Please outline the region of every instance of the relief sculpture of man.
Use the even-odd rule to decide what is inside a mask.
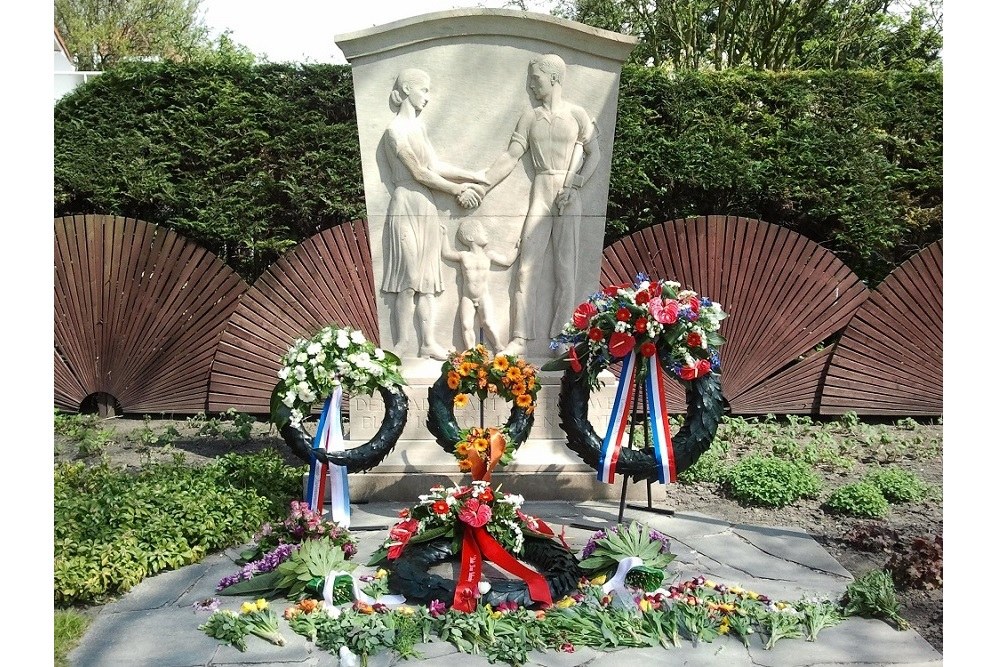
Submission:
[[[423,70],[412,68],[401,71],[390,94],[390,105],[398,111],[384,133],[382,149],[389,169],[390,198],[383,238],[384,254],[383,292],[395,296],[392,303],[394,342],[397,346],[411,333],[415,313],[419,343],[418,356],[444,360],[448,351],[435,340],[435,296],[443,290],[441,263],[442,250],[439,214],[431,191],[435,190],[454,196],[464,209],[477,208],[485,194],[482,172],[475,173],[439,160],[429,139],[420,115],[430,100],[430,76]]]
[[[597,125],[585,109],[562,98],[562,84],[566,71],[565,62],[557,54],[538,55],[530,61],[528,71],[528,88],[539,104],[523,113],[517,122],[506,152],[500,155],[486,173],[487,189],[491,189],[510,174],[525,152],[529,152],[534,173],[529,205],[519,241],[521,255],[514,296],[512,338],[504,353],[524,355],[527,340],[558,335],[569,320],[581,295],[576,293],[577,269],[582,221],[581,200],[578,191],[593,175],[601,159]],[[527,299],[538,286],[537,281],[548,255],[554,264],[555,284],[552,322],[538,322]]]

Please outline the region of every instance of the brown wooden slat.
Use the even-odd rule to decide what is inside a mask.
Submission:
[[[940,240],[924,249],[890,274],[853,318],[835,348],[821,395],[820,409],[823,414],[842,414],[849,411],[872,415],[889,414],[940,415],[943,409],[943,275],[942,270],[943,244]]]
[[[831,347],[809,356],[754,387],[751,391],[743,393],[730,404],[731,411],[735,414],[813,414],[818,411],[822,379],[833,350]]]
[[[102,390],[113,395],[126,412],[203,411],[207,407],[208,377],[220,334],[248,285],[215,256],[171,231],[140,221],[109,216],[78,216],[56,220],[56,304],[55,347],[65,358],[65,368],[56,373],[56,384],[65,385],[67,371],[80,388],[65,397],[78,403],[89,394]]]
[[[305,241],[283,256],[258,279],[241,301],[220,339],[213,365],[209,393],[209,410],[220,411],[232,407],[257,414],[268,414],[270,394],[276,382],[281,358],[296,338],[310,336],[321,327],[334,323],[361,329],[370,340],[378,341],[377,317],[373,284],[362,284],[362,275],[370,282],[371,262],[365,221],[356,221],[327,229]],[[233,393],[238,386],[243,396]]]

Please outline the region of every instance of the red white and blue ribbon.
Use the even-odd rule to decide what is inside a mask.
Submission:
[[[654,356],[647,359],[646,392],[648,411],[652,435],[653,447],[658,469],[658,481],[663,484],[676,482],[677,477],[675,456],[673,449],[666,403],[666,378],[664,369]]]
[[[676,466],[669,426],[669,419],[666,402],[665,372],[655,355],[640,361],[637,353],[634,349],[624,360],[615,399],[609,421],[609,426],[603,441],[597,472],[598,480],[609,484],[614,483],[614,475],[621,448],[625,442],[628,431],[629,413],[632,405],[639,363],[646,363],[646,398],[652,434],[652,444],[658,468],[658,479],[660,483],[676,483]]]
[[[331,503],[330,519],[346,529],[350,524],[350,507],[347,469],[342,466],[330,464],[313,459],[310,468],[307,485],[307,501],[314,512],[323,513],[327,487],[329,483]],[[341,425],[340,410],[343,392],[342,388],[338,386],[324,404],[319,420],[312,448],[330,452],[344,451],[345,447]]]
[[[637,366],[637,356],[634,349],[624,360],[607,432],[603,441],[597,472],[598,480],[610,484],[614,483],[614,475],[620,450],[628,429],[628,415],[633,399]]]

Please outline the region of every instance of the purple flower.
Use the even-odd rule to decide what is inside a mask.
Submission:
[[[190,606],[197,611],[209,611],[214,612],[220,607],[221,601],[218,597],[213,597],[196,601]]]
[[[357,546],[352,542],[345,542],[342,547],[345,557],[349,559],[357,553]]]
[[[444,614],[446,610],[446,606],[442,601],[435,599],[428,604],[428,608],[429,612],[432,617],[436,618]]]
[[[650,528],[649,533],[649,537],[652,539],[661,542],[660,553],[670,553],[670,539],[666,536],[654,529]]]
[[[254,575],[273,571],[285,561],[298,549],[298,545],[290,544],[282,544],[266,554],[260,559],[246,564],[236,573],[223,578],[216,586],[216,591],[220,591],[242,581],[250,580]]]
[[[604,530],[597,530],[592,536],[584,548],[581,554],[581,558],[584,559],[588,558],[596,549],[598,540],[605,538],[607,535]]]

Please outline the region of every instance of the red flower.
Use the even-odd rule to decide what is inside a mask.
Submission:
[[[485,503],[491,503],[494,499],[494,493],[490,487],[486,487],[478,496],[480,502]]]
[[[581,372],[583,368],[579,360],[577,352],[575,346],[571,346],[568,351],[568,359],[572,370],[577,373]]]
[[[621,306],[616,312],[616,319],[619,321],[629,321],[631,318],[631,313],[627,307]]]
[[[690,332],[687,337],[686,342],[689,347],[701,347],[702,343],[702,338],[700,334],[696,332]]]
[[[482,527],[490,520],[492,513],[491,509],[488,505],[481,503],[477,498],[472,498],[466,502],[459,513],[459,519],[465,523],[473,527]]]
[[[586,302],[579,305],[574,312],[572,319],[573,325],[578,329],[583,329],[587,327],[593,317],[597,312],[596,306],[589,302]]]
[[[648,289],[649,292],[652,297],[659,297],[662,293],[662,288],[659,282],[651,283]]]
[[[612,285],[607,287],[603,289],[603,293],[608,296],[616,296],[620,290],[629,288],[631,285],[628,283],[623,283],[619,285]]]
[[[616,332],[611,335],[609,342],[609,351],[613,357],[620,358],[625,356],[634,348],[636,341],[634,337],[624,332]]]
[[[589,339],[595,342],[598,342],[604,339],[604,334],[602,330],[596,327],[594,327],[589,330],[588,335]]]
[[[677,321],[679,309],[678,301],[671,299],[664,301],[657,300],[650,303],[650,312],[658,322],[669,325],[673,324]]]
[[[648,303],[650,300],[650,294],[648,290],[642,290],[635,295],[635,301],[637,305],[642,305]]]
[[[689,300],[689,304],[692,311],[694,313],[697,315],[699,313],[700,305],[700,300],[696,297],[691,297]]]
[[[696,367],[692,366],[683,366],[680,371],[680,376],[682,380],[689,381],[695,379],[697,376],[697,371]]]
[[[640,345],[639,352],[644,357],[651,357],[656,354],[656,345],[650,341],[646,341]]]
[[[634,324],[634,328],[637,333],[646,333],[648,325],[648,320],[645,318],[639,317]]]
[[[700,359],[696,364],[696,369],[698,377],[706,375],[711,372],[711,364],[709,360],[705,359]]]
[[[400,556],[404,548],[412,536],[419,526],[419,522],[411,518],[397,524],[389,531],[389,537],[394,543],[389,547],[387,556],[389,560],[394,560]]]
[[[449,509],[447,502],[443,500],[436,500],[432,505],[431,510],[436,514],[442,515],[448,513]]]

